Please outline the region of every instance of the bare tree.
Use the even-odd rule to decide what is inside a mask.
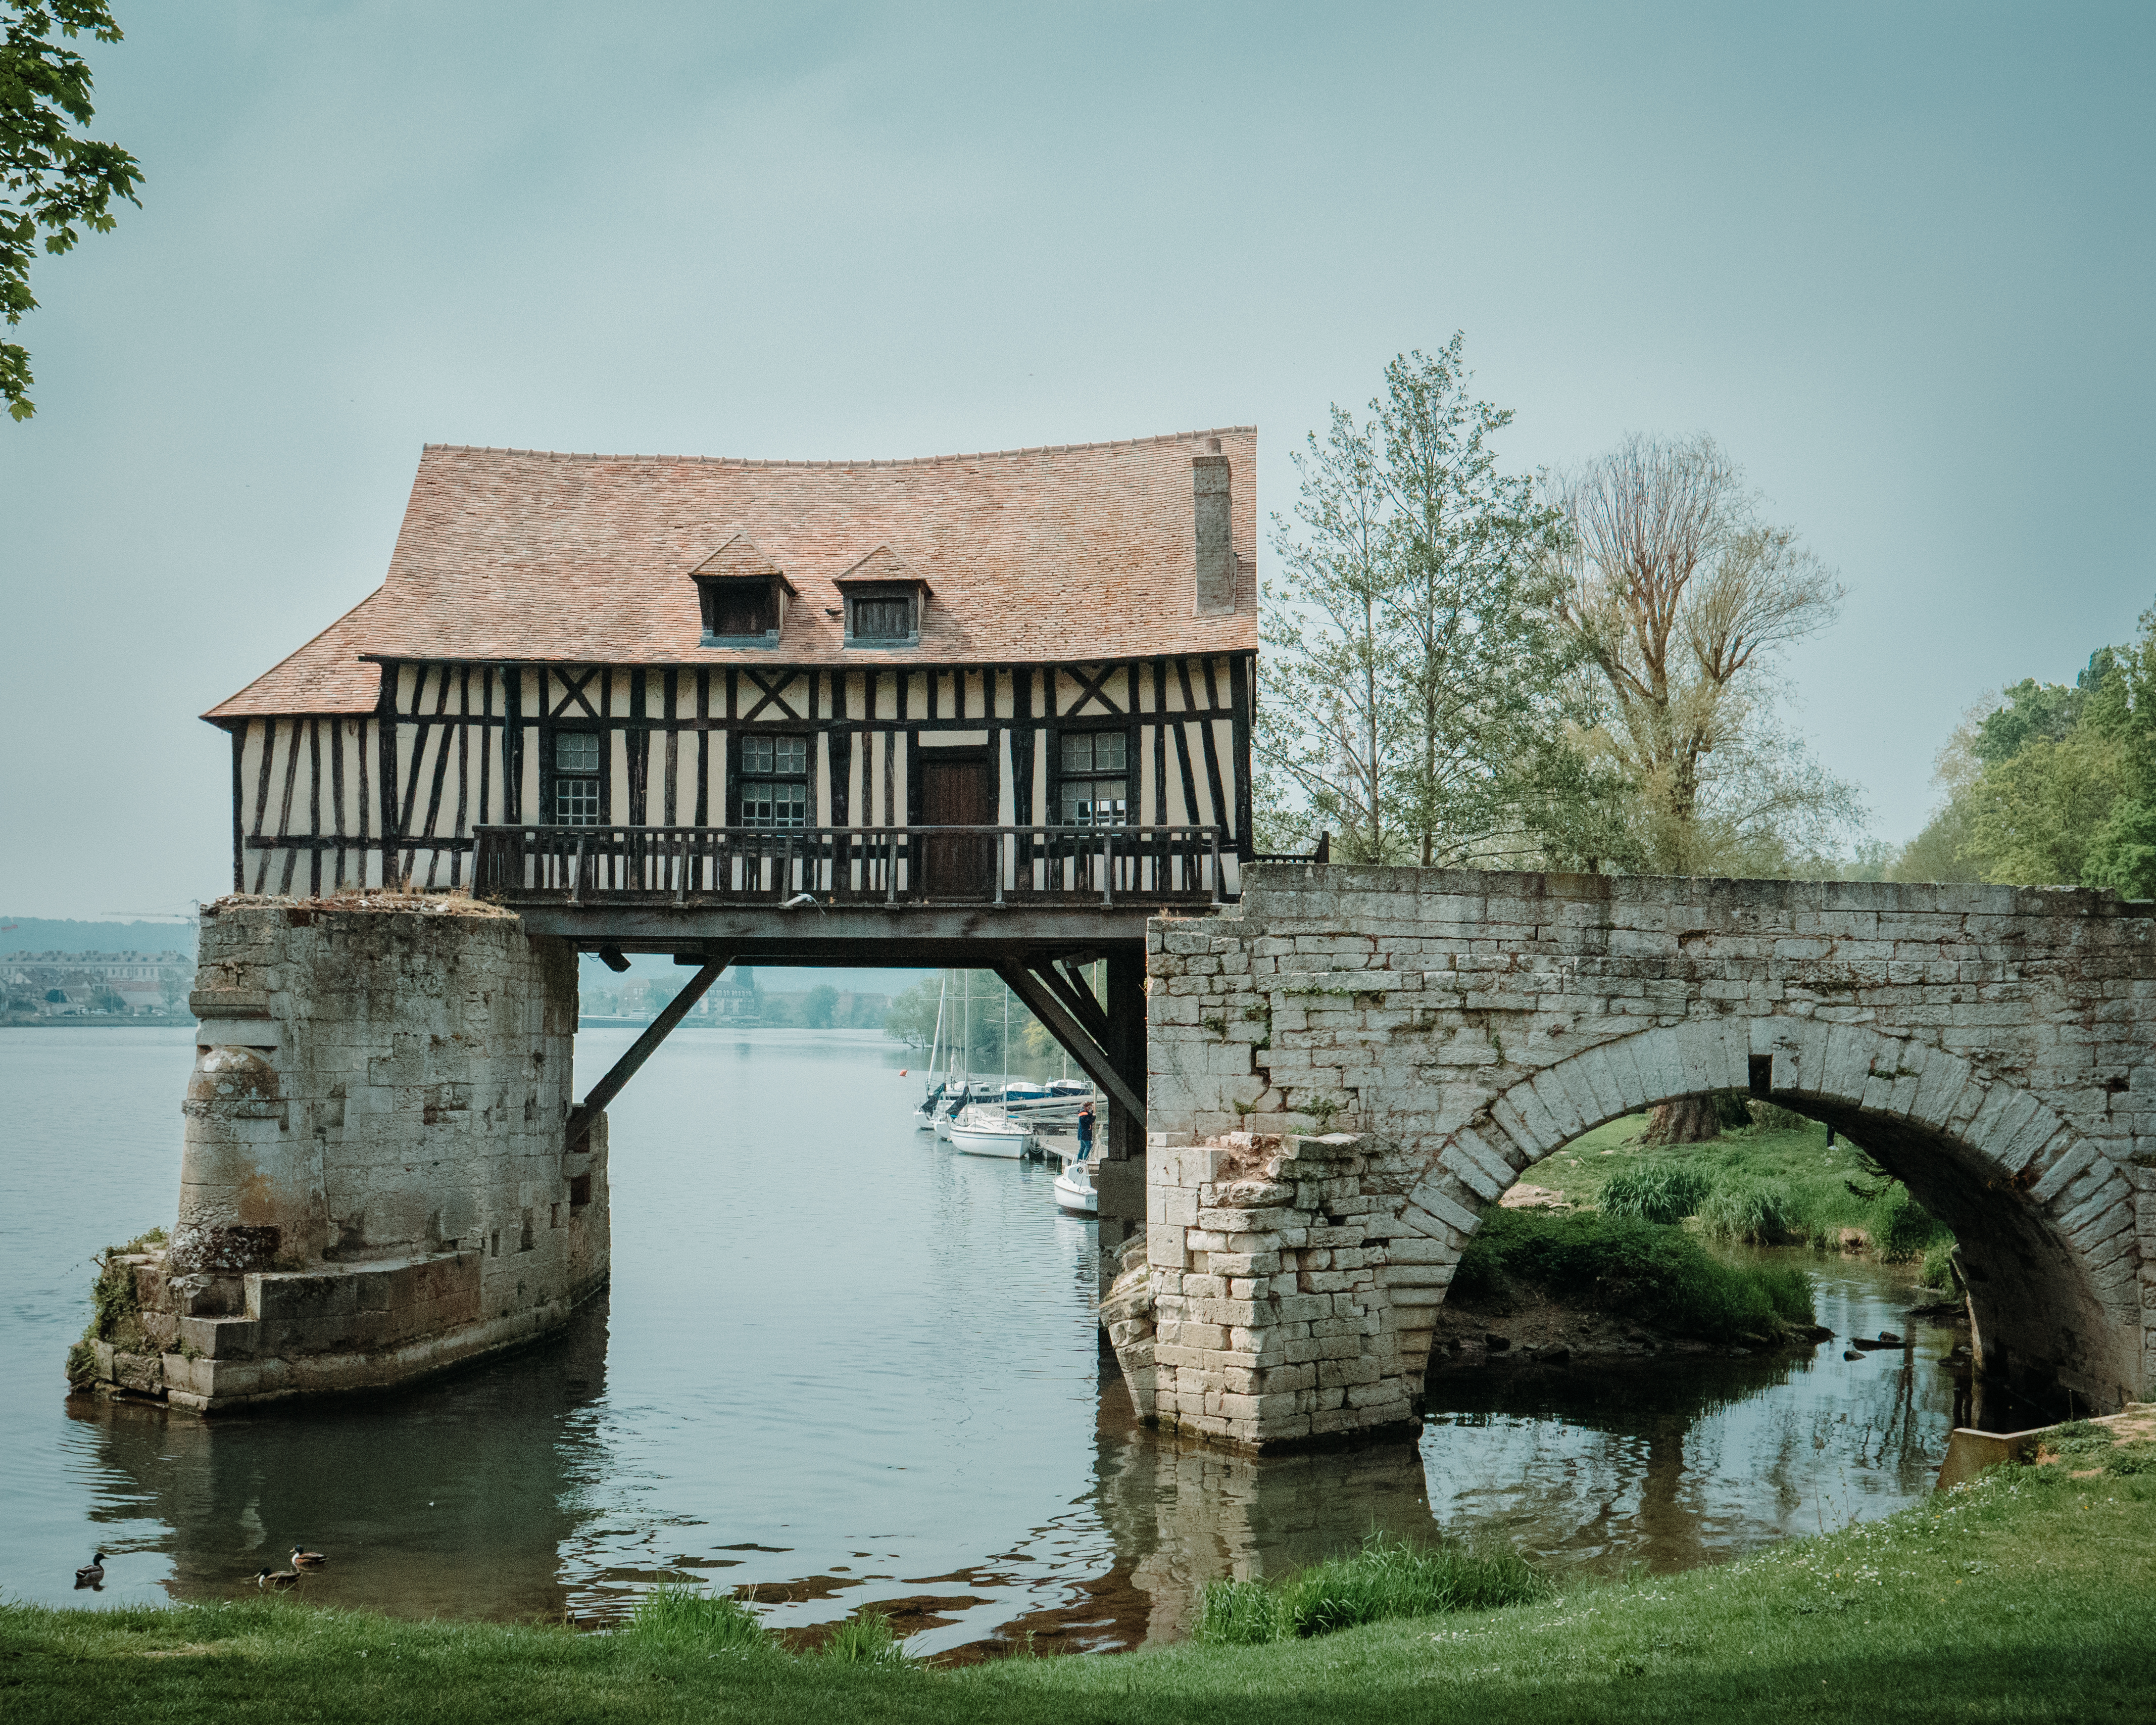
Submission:
[[[1739,471],[1709,437],[1678,440],[1634,436],[1572,478],[1563,497],[1571,530],[1558,616],[1594,674],[1602,721],[1584,733],[1589,747],[1609,756],[1630,783],[1635,804],[1640,865],[1670,873],[1720,872],[1731,865],[1779,858],[1852,818],[1854,792],[1820,770],[1774,720],[1779,650],[1826,626],[1838,614],[1843,589],[1792,530],[1763,522]]]

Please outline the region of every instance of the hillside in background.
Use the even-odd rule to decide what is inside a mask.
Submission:
[[[67,952],[177,952],[192,956],[196,949],[197,926],[192,918],[170,921],[91,922],[0,916],[0,954],[49,951]]]

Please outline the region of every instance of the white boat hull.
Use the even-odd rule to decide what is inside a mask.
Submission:
[[[1098,1193],[1089,1182],[1075,1180],[1066,1173],[1058,1173],[1053,1182],[1055,1201],[1061,1210],[1075,1215],[1097,1216]]]
[[[948,1137],[954,1149],[964,1154],[1021,1159],[1027,1147],[1030,1135],[1020,1128],[984,1128],[952,1126]]]

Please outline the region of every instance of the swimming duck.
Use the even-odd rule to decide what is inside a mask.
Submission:
[[[291,1549],[290,1555],[290,1562],[295,1569],[321,1567],[328,1562],[326,1553],[306,1551],[296,1544]]]
[[[264,1568],[258,1572],[255,1579],[259,1589],[284,1590],[296,1585],[300,1577],[295,1570],[288,1569],[273,1571]]]
[[[75,1572],[74,1584],[77,1588],[100,1588],[105,1577],[104,1562],[106,1555],[100,1549],[95,1553],[90,1564],[79,1568]]]

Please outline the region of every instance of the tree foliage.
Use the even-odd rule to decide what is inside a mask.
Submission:
[[[40,244],[47,254],[60,255],[74,247],[82,228],[106,233],[116,224],[109,208],[116,198],[134,202],[143,176],[136,159],[123,149],[79,135],[94,118],[90,68],[80,54],[64,44],[88,31],[98,42],[117,43],[122,36],[103,0],[0,0],[5,36],[0,38],[0,311],[11,328],[38,305],[29,287],[29,269]],[[32,380],[28,350],[18,343],[0,341],[0,394],[14,419],[28,419],[35,410],[28,393]]]
[[[1323,439],[1313,434],[1294,457],[1301,484],[1292,521],[1274,518],[1283,574],[1268,587],[1264,627],[1268,657],[1255,742],[1262,779],[1258,804],[1270,847],[1306,839],[1320,826],[1338,833],[1337,860],[1451,864],[1482,855],[1517,827],[1521,762],[1553,723],[1563,655],[1550,611],[1550,570],[1561,522],[1527,476],[1501,472],[1491,440],[1512,415],[1470,393],[1460,334],[1437,353],[1397,356],[1363,419],[1336,405]]]
[[[2024,679],[1967,714],[1938,757],[1938,778],[1946,794],[1923,830],[1904,848],[1891,874],[1902,880],[1983,880],[1999,884],[2111,886],[2130,897],[2156,897],[2156,608],[2142,617],[2140,637],[2128,645],[2098,649],[2071,685]]]

